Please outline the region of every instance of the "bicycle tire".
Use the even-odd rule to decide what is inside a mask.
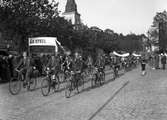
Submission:
[[[30,79],[30,83],[29,90],[32,91],[36,89],[37,83],[37,77],[32,78]]]
[[[97,78],[97,75],[96,74],[92,74],[91,83],[91,84],[92,89],[95,85],[95,82]]]
[[[62,83],[65,81],[65,77],[64,73],[59,73],[58,76],[59,82]]]
[[[65,97],[68,98],[70,97],[71,93],[72,89],[71,91],[72,87],[72,84],[70,80],[68,81],[66,81],[65,93]]]
[[[12,95],[17,95],[21,90],[21,80],[22,78],[21,77],[23,76],[19,75],[18,75],[17,79],[11,78],[9,84],[9,90]],[[17,89],[16,90],[14,89],[15,85],[17,85]]]
[[[57,92],[59,90],[60,86],[60,81],[58,77],[56,77],[56,79],[54,83],[54,87],[53,85],[54,89],[54,92]]]
[[[76,86],[77,90],[77,93],[80,93],[84,88],[84,81],[81,77],[81,79],[79,79],[76,85],[78,86]]]
[[[105,72],[102,72],[102,81],[105,82]]]
[[[102,72],[100,72],[99,75],[99,84],[102,85],[102,80],[103,82],[102,78],[103,80]]]
[[[51,88],[50,83],[50,78],[46,78],[42,80],[41,85],[41,91],[43,96],[48,96],[50,92],[50,86]],[[45,84],[46,84],[46,85],[45,86]]]

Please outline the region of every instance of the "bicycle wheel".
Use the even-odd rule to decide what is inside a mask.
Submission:
[[[58,77],[57,76],[54,82],[53,81],[54,87],[53,85],[54,91],[55,92],[57,92],[59,90],[60,86],[60,81]]]
[[[93,88],[95,84],[96,78],[97,80],[97,75],[96,74],[92,74],[91,77],[91,87]]]
[[[102,72],[102,81],[105,82],[105,72]]]
[[[99,84],[102,85],[102,78],[103,80],[102,72],[100,72],[99,75]]]
[[[96,75],[97,78],[95,82],[95,85],[99,85],[100,84],[101,86],[101,72],[98,72]]]
[[[82,90],[83,90],[85,86],[84,87],[85,83],[85,77],[82,73],[81,76],[81,82]]]
[[[115,71],[114,74],[114,81],[117,77],[117,71]]]
[[[48,95],[50,91],[50,86],[51,88],[50,83],[50,78],[46,78],[42,80],[41,85],[41,91],[43,96],[48,96]]]
[[[36,89],[37,83],[37,77],[32,78],[30,79],[30,83],[29,90],[32,91]]]
[[[72,88],[72,84],[70,80],[68,81],[66,81],[65,96],[67,98],[69,98],[71,94]]]
[[[21,82],[22,76],[20,75],[19,74],[17,79],[12,78],[11,80],[10,78],[9,86],[9,90],[12,95],[15,95],[19,93],[21,89]]]
[[[84,88],[84,79],[81,77],[76,84],[77,92],[78,93],[80,93]]]
[[[64,73],[59,73],[58,76],[59,82],[62,83],[65,81],[65,77]]]

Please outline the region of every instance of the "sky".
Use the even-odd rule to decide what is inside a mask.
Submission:
[[[146,33],[150,27],[153,21],[153,18],[156,14],[156,12],[161,12],[165,10],[167,10],[167,0],[75,0],[77,5],[78,11],[81,15],[81,19],[83,23],[89,27],[94,26],[96,26],[103,30],[107,29],[108,28],[114,30],[114,32],[118,33],[122,33],[125,35],[130,33],[141,34]],[[64,12],[65,8],[65,5],[67,0],[55,0],[59,2],[59,10],[63,12]]]

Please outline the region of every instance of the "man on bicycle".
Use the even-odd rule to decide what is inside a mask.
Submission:
[[[66,56],[64,62],[63,61],[62,65],[64,69],[64,72],[68,72],[66,71],[70,72],[72,69],[72,59],[70,55],[72,53],[69,52]]]
[[[51,74],[56,75],[56,66],[57,62],[56,64],[56,59],[55,55],[51,55],[49,58],[48,62],[46,66],[47,69],[48,67],[51,71]]]
[[[75,55],[73,63],[73,68],[74,72],[81,73],[82,67],[82,61],[83,63],[82,58],[79,54],[79,53],[76,52]]]
[[[96,63],[95,64],[98,69],[103,71],[105,66],[105,60],[102,55],[99,55],[97,58]]]
[[[119,63],[118,58],[115,56],[114,55],[113,62],[113,69],[115,77],[119,76],[118,75]]]
[[[91,56],[89,55],[86,61],[86,64],[88,68],[88,71],[91,72],[93,64],[93,60]]]
[[[19,73],[20,71],[24,76],[25,79],[24,86],[27,85],[29,88],[30,84],[29,82],[30,80],[30,75],[32,74],[33,70],[34,63],[32,58],[28,57],[27,58],[27,53],[25,52],[23,52],[23,58],[21,58],[16,68],[17,72],[19,69]]]
[[[82,57],[80,56],[78,52],[76,52],[74,58],[72,68],[75,74],[74,78],[75,76],[76,85],[79,80],[81,76],[82,68],[83,63],[82,65],[83,60],[82,62]]]

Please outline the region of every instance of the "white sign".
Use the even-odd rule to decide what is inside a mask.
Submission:
[[[33,38],[29,38],[29,44],[30,48],[32,46],[54,46],[55,48],[55,52],[58,52],[58,48],[57,44],[60,45],[61,45],[59,41],[58,42],[56,37],[35,37]]]
[[[57,38],[55,37],[37,37],[33,38],[29,38],[29,46],[57,46],[57,42],[56,44]]]

